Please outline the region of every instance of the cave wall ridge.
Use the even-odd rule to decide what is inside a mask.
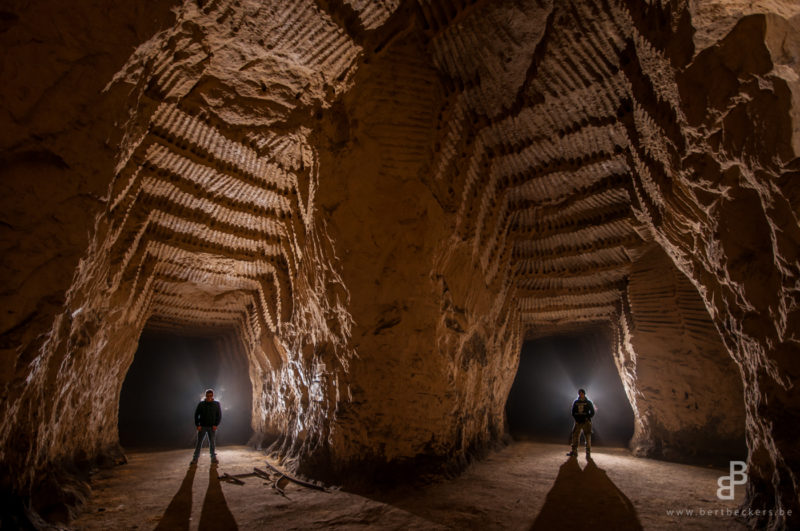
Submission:
[[[618,370],[637,418],[633,446],[641,454],[670,458],[734,444],[744,433],[749,453],[748,507],[800,511],[796,438],[800,262],[798,151],[800,147],[800,9],[793,1],[598,1],[442,2],[435,0],[365,2],[185,0],[152,7],[9,3],[0,20],[6,107],[0,142],[3,178],[4,313],[2,317],[2,412],[8,427],[0,435],[3,490],[24,497],[45,489],[49,505],[31,508],[56,519],[86,491],[63,473],[123,459],[116,427],[119,392],[143,329],[219,331],[248,362],[253,386],[253,444],[275,450],[293,470],[335,481],[390,470],[461,467],[505,436],[504,408],[524,339],[597,327],[611,331]],[[719,386],[741,410],[720,413],[719,397],[699,373],[720,375]],[[776,528],[794,524],[776,515],[753,523]]]

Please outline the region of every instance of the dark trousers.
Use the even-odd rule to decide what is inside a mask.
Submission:
[[[587,453],[591,448],[591,436],[592,428],[591,419],[581,423],[576,422],[573,428],[571,440],[572,452],[576,451],[580,441],[580,435],[582,431],[586,441],[586,447]]]
[[[203,441],[207,434],[209,441],[209,446],[211,458],[215,458],[215,440],[216,432],[210,427],[201,427],[197,434],[197,440],[196,447],[194,453],[194,459],[196,460],[199,456],[202,447]]]

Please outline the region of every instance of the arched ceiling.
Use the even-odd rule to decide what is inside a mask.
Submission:
[[[742,376],[748,437],[762,507],[796,506],[796,438],[772,426],[796,407],[798,224],[798,6],[785,1],[601,0],[299,0],[295,2],[188,0],[151,13],[127,6],[97,14],[94,6],[43,1],[35,6],[16,1],[0,23],[0,39],[8,43],[10,121],[3,143],[10,196],[22,198],[3,222],[12,288],[2,294],[15,310],[4,315],[5,411],[9,426],[0,446],[20,448],[8,468],[21,490],[33,491],[51,464],[110,451],[118,441],[114,418],[119,388],[144,327],[235,330],[251,365],[254,429],[263,440],[279,440],[284,454],[337,473],[419,457],[459,461],[503,436],[503,408],[524,337],[605,323],[614,335],[617,363],[632,398],[668,359],[651,355],[648,376],[635,345],[647,351],[678,325],[691,331],[671,343],[675,360],[706,350],[696,336],[716,328],[714,355],[734,358]],[[667,305],[682,317],[656,324],[660,301],[649,296],[650,287],[669,300],[697,290],[701,299]],[[17,244],[30,216],[39,226],[28,247]],[[661,437],[641,418],[640,439],[656,447]],[[670,430],[678,432],[691,423],[676,412]],[[53,66],[40,84],[39,63]],[[102,76],[101,90],[84,78]],[[25,182],[30,173],[48,186]],[[42,212],[26,212],[39,199]]]
[[[394,41],[417,33],[423,39],[444,91],[437,123],[421,124],[436,131],[429,181],[442,204],[456,216],[456,234],[472,242],[473,256],[489,283],[511,284],[525,328],[608,320],[617,310],[628,267],[648,234],[635,214],[637,173],[647,164],[629,136],[649,134],[669,152],[669,120],[677,116],[668,93],[634,97],[633,85],[649,79],[628,64],[642,54],[650,64],[668,61],[635,30],[635,22],[625,5],[612,3],[601,9],[587,2],[447,3],[421,1],[398,9],[398,2],[297,2],[288,10],[253,5],[236,14],[214,1],[148,49],[149,59],[134,61],[122,78],[143,85],[129,151],[118,166],[110,206],[110,257],[116,282],[133,279],[132,298],[152,321],[227,325],[252,321],[273,332],[290,314],[298,244],[303,240],[314,204],[316,149],[307,139],[321,111],[345,90],[354,70],[365,68]],[[653,126],[642,133],[635,123],[645,121]],[[221,39],[232,31],[239,41]],[[306,79],[295,77],[305,68]]]

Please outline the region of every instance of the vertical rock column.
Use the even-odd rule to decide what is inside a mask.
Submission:
[[[412,31],[413,18],[406,21],[411,26],[378,51],[369,55],[354,78],[353,87],[340,103],[320,116],[321,126],[314,138],[320,152],[319,209],[329,221],[329,230],[342,264],[342,277],[350,295],[348,308],[353,317],[352,344],[355,352],[348,375],[352,400],[341,405],[334,423],[330,461],[343,480],[375,479],[383,480],[426,471],[457,470],[503,436],[504,405],[513,377],[519,350],[519,328],[508,306],[508,273],[504,268],[495,283],[489,282],[474,256],[470,243],[453,236],[454,211],[445,209],[429,185],[432,153],[444,92],[422,34]],[[319,474],[321,467],[307,461],[307,470]]]

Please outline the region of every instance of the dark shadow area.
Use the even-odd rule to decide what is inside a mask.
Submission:
[[[560,468],[559,473],[553,486],[547,495],[544,506],[531,527],[532,531],[583,529],[639,530],[643,529],[632,503],[625,495],[608,477],[604,470],[600,469],[592,459],[588,459],[586,467],[582,470],[576,457],[570,457]]]
[[[190,466],[177,492],[171,501],[159,523],[155,529],[156,531],[187,530],[189,529],[192,505],[192,488],[197,466]]]
[[[571,407],[579,388],[586,389],[588,398],[595,404],[596,412],[593,422],[593,445],[627,446],[634,432],[634,416],[613,358],[609,341],[599,330],[584,333],[544,337],[523,344],[518,370],[507,401],[506,410],[509,430],[514,439],[531,439],[568,445],[574,421],[571,416]]]
[[[225,530],[237,530],[238,526],[234,518],[227,505],[219,479],[216,465],[211,465],[209,469],[209,484],[203,504],[198,530],[205,530],[220,531]]]
[[[206,387],[215,389],[215,399],[221,402],[223,418],[217,434],[217,446],[246,444],[252,432],[251,426],[252,388],[245,356],[231,345],[236,345],[224,336],[183,335],[145,330],[140,339],[138,349],[124,381],[120,397],[119,418],[120,443],[126,448],[135,448],[140,451],[182,448],[193,448],[196,440],[193,415],[198,402],[203,399]]]
[[[24,500],[9,489],[5,488],[0,488],[0,530],[34,531],[38,528],[33,524],[37,520],[25,511],[26,504]]]

